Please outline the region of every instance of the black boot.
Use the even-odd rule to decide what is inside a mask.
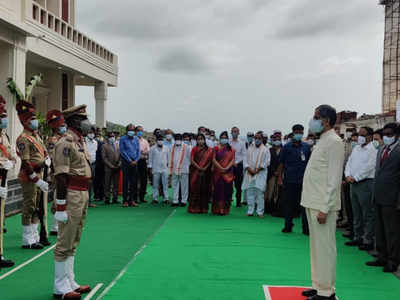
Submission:
[[[46,232],[43,227],[43,229],[40,230],[40,244],[44,245],[42,246],[48,246],[52,244],[48,241],[48,240]]]
[[[3,268],[8,268],[14,266],[14,262],[11,260],[5,260],[3,256],[1,254],[0,259],[0,269]]]

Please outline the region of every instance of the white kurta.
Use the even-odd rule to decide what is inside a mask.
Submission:
[[[258,169],[262,169],[257,175],[251,176],[246,170],[242,186],[242,189],[245,190],[252,188],[256,188],[265,193],[266,188],[267,178],[267,169],[270,163],[270,152],[267,147],[263,145],[256,147],[255,145],[251,145],[248,149],[244,161],[244,169],[251,168],[254,170],[258,168]]]
[[[189,179],[189,168],[191,161],[191,147],[183,143],[180,147],[175,145],[171,148],[170,155],[170,163],[169,167],[172,168],[172,185],[174,197],[173,202],[176,205],[179,201],[179,188],[181,189],[182,199],[182,203],[186,204],[188,199]],[[174,153],[172,156],[172,151]]]

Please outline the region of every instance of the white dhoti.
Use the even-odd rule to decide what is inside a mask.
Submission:
[[[173,174],[172,177],[173,197],[174,195],[173,202],[175,204],[179,203],[179,188],[181,189],[182,203],[186,204],[188,199],[188,194],[189,178],[189,174],[184,173],[180,175]]]
[[[248,205],[248,214],[253,216],[255,208],[255,204],[257,204],[257,214],[260,216],[264,214],[264,192],[261,190],[257,188],[253,187],[246,190],[247,199]]]
[[[328,297],[335,293],[336,275],[336,261],[337,257],[336,242],[336,229],[337,213],[335,210],[328,213],[327,219],[325,224],[319,224],[317,218],[319,211],[314,209],[306,208],[307,217],[309,226],[310,236],[311,273],[312,277],[312,288],[318,291],[318,295]]]

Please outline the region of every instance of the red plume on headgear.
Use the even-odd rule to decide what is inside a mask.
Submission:
[[[7,116],[6,102],[4,98],[0,95],[0,116],[3,117]]]
[[[53,129],[59,127],[65,123],[64,117],[62,113],[58,110],[52,110],[47,113],[46,119],[49,127]]]
[[[21,122],[21,123],[25,123],[35,116],[35,108],[31,103],[21,100],[17,102],[16,108],[19,118]]]

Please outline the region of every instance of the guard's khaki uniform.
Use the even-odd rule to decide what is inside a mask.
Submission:
[[[42,176],[42,172],[47,154],[47,150],[40,137],[36,134],[25,129],[22,134],[18,137],[17,142],[18,155],[20,156],[21,160],[26,160],[41,179]],[[37,209],[37,205],[40,191],[35,184],[29,177],[24,169],[21,168],[19,175],[23,193],[22,223],[23,226],[28,226],[38,223]]]
[[[66,224],[59,222],[58,241],[54,253],[55,260],[59,262],[66,261],[70,256],[74,256],[76,248],[79,244],[84,223],[86,217],[89,199],[88,191],[91,175],[91,171],[89,162],[90,158],[83,137],[69,129],[67,135],[61,138],[55,146],[54,161],[55,175],[63,174],[67,174],[69,178],[66,201],[67,205],[66,211],[68,215],[68,221]]]
[[[48,154],[51,159],[52,163],[52,172],[51,179],[53,194],[53,200],[52,204],[51,209],[52,214],[54,215],[56,211],[56,201],[55,203],[56,195],[55,187],[54,170],[54,162],[55,156],[54,158],[55,150],[55,146],[62,136],[59,134],[54,134],[54,135],[48,138],[47,143]],[[58,228],[56,227],[57,228],[52,228],[52,230]]]

